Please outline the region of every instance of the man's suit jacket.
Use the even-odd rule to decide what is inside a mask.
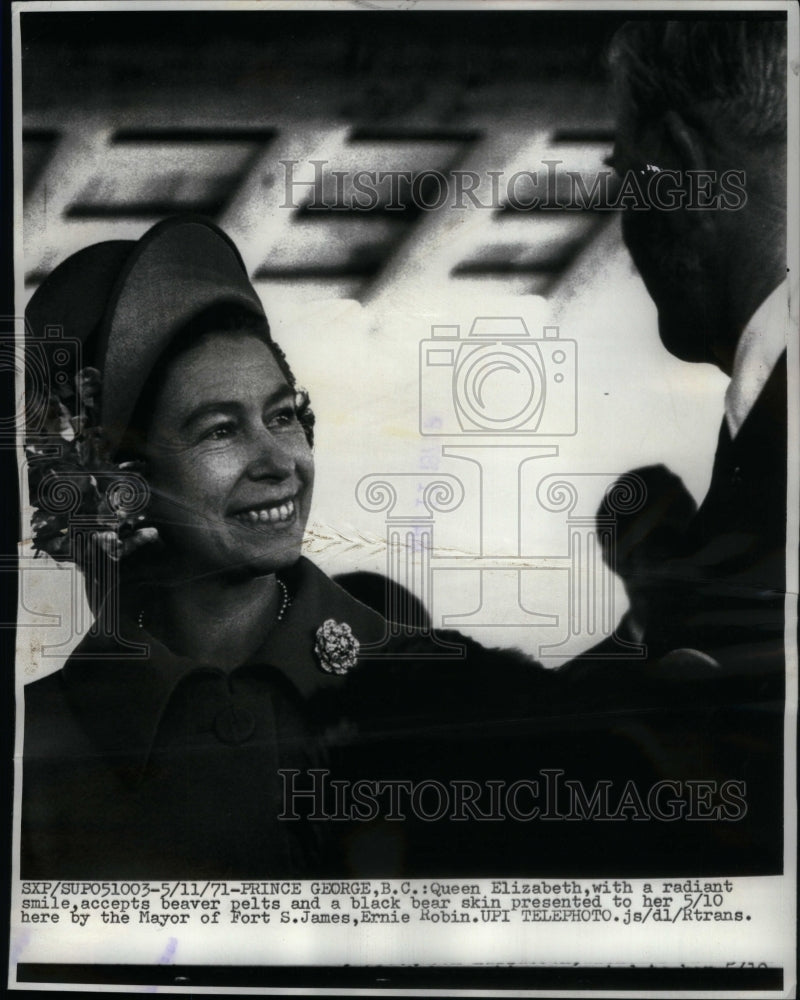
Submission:
[[[731,871],[781,871],[783,777],[784,642],[786,571],[787,411],[786,357],[784,353],[734,440],[723,422],[707,495],[685,528],[675,532],[671,558],[642,559],[635,575],[626,577],[626,585],[646,595],[638,604],[649,611],[643,638],[647,653],[642,661],[601,658],[615,647],[610,639],[559,669],[560,681],[573,688],[599,721],[607,712],[618,712],[634,691],[649,690],[653,696],[647,712],[629,713],[622,720],[628,732],[639,730],[641,760],[650,759],[663,776],[679,779],[704,774],[715,781],[736,780],[747,786],[748,814],[744,821],[730,824],[730,837],[703,862],[714,867],[730,847]]]
[[[709,654],[730,672],[760,674],[782,669],[786,559],[787,421],[786,356],[784,352],[736,437],[732,441],[726,422],[722,423],[709,491],[679,544],[677,555],[667,566],[654,569],[663,576],[670,595],[661,615],[655,614],[644,630],[650,657],[660,656],[676,648],[693,648]]]

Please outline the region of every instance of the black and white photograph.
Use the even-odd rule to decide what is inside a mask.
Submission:
[[[9,987],[16,990],[218,992],[504,995],[796,996],[796,751],[800,370],[798,326],[798,7],[794,4],[336,2],[18,2],[8,18],[14,310],[3,319],[4,415],[0,436],[19,513],[17,543],[1,564],[15,603],[7,693],[14,710]]]

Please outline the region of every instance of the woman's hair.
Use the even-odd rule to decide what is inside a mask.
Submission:
[[[215,333],[248,334],[257,337],[268,347],[288,385],[295,394],[297,418],[302,427],[309,445],[313,447],[315,418],[307,391],[297,385],[297,381],[280,346],[272,340],[267,319],[236,304],[221,303],[203,310],[178,331],[160,357],[140,396],[119,450],[119,457],[134,459],[143,457],[155,401],[162,388],[170,366],[176,358],[206,336]]]

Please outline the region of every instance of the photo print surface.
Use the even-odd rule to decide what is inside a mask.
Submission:
[[[650,991],[791,994],[794,980],[796,609],[798,530],[797,143],[796,10],[782,3],[696,9],[520,5],[505,9],[409,4],[138,5],[22,2],[13,6],[15,317],[4,342],[17,374],[17,424],[8,439],[20,467],[11,986],[23,989],[347,989]]]

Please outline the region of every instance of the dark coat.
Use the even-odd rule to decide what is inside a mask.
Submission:
[[[407,808],[401,821],[385,817],[349,825],[343,870],[354,876],[626,876],[776,873],[782,869],[782,676],[754,688],[750,678],[707,671],[703,663],[594,662],[550,671],[505,650],[488,650],[467,641],[462,662],[419,660],[366,664],[349,679],[346,715],[356,722],[353,739],[334,756],[336,775],[347,780],[399,781],[421,792],[422,817]],[[457,788],[475,790],[474,807],[459,805]],[[446,790],[447,813],[437,816],[437,784]],[[518,788],[512,812],[507,804],[516,782]],[[599,788],[599,812],[589,804]],[[660,803],[675,800],[674,814]],[[493,782],[500,800],[491,800]]]
[[[21,869],[23,878],[206,878],[616,874],[764,873],[780,865],[781,827],[775,821],[771,783],[746,791],[750,812],[742,821],[648,822],[629,810],[614,820],[564,817],[564,801],[553,804],[552,815],[524,818],[532,803],[531,782],[538,782],[540,812],[545,812],[546,773],[579,782],[590,798],[598,781],[610,780],[613,809],[630,781],[644,798],[660,779],[681,782],[678,798],[687,799],[689,780],[716,781],[715,806],[723,780],[750,778],[765,765],[759,712],[741,704],[742,692],[701,675],[676,680],[648,670],[609,671],[608,664],[582,673],[548,670],[515,651],[489,650],[455,633],[392,635],[382,617],[352,599],[305,559],[288,581],[294,598],[285,618],[250,661],[231,673],[179,658],[144,634],[152,649],[148,659],[121,659],[116,642],[86,638],[62,670],[26,688]],[[326,618],[348,623],[363,645],[360,665],[343,677],[322,672],[314,652],[315,631]],[[384,793],[375,817],[353,808],[351,789],[362,781],[406,783],[396,819]],[[490,817],[492,789],[522,781],[518,814]],[[455,786],[476,789],[474,806],[453,814]],[[434,782],[449,796],[446,814],[430,820]]]
[[[782,670],[786,568],[787,419],[786,356],[784,352],[736,437],[732,441],[725,421],[721,429],[708,493],[690,524],[675,559],[662,570],[670,590],[669,615],[654,615],[644,635],[653,656],[681,646],[700,649],[714,657],[725,669],[743,673],[762,673]]]
[[[601,657],[615,647],[609,640],[561,668],[562,679],[594,703],[597,711],[621,708],[621,692],[641,691],[646,678],[660,678],[663,692],[672,691],[685,703],[683,711],[676,700],[673,722],[653,703],[655,713],[640,731],[646,739],[660,739],[664,773],[678,776],[686,762],[720,780],[736,774],[748,787],[748,815],[719,837],[709,864],[716,869],[721,857],[730,857],[731,871],[759,873],[782,870],[783,721],[785,700],[785,648],[787,441],[787,372],[784,352],[734,440],[723,421],[707,496],[684,530],[674,538],[672,557],[641,562],[637,574],[626,576],[626,585],[647,595],[639,604],[649,609],[642,640],[648,653],[644,661],[610,661]]]
[[[130,620],[123,621],[122,635],[151,647],[147,658],[126,657],[117,640],[86,636],[61,670],[26,687],[21,866],[22,877],[95,878],[227,878],[314,873],[327,865],[326,830],[303,822],[281,822],[283,783],[279,768],[306,770],[324,763],[327,719],[320,708],[344,679],[321,671],[314,653],[315,632],[327,617],[349,622],[364,642],[381,638],[385,624],[380,616],[352,599],[309,562],[301,559],[291,582],[294,598],[281,624],[267,633],[261,649],[245,664],[230,673],[177,656]]]

